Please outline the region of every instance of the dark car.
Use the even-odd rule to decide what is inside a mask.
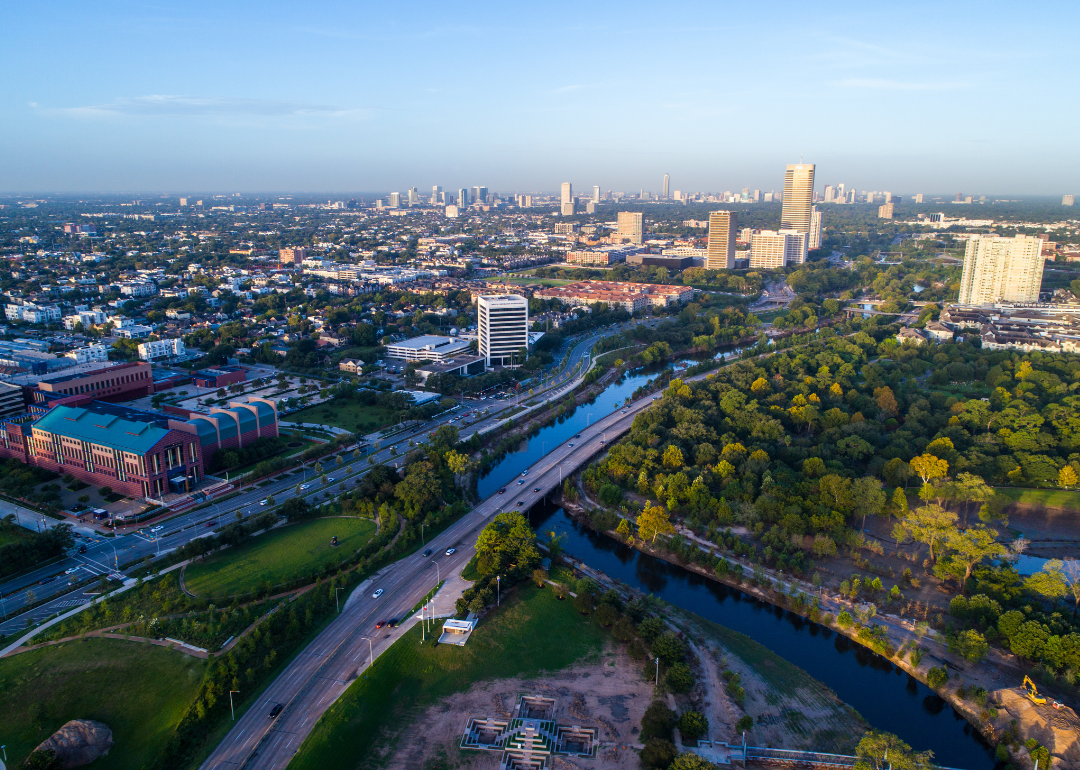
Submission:
[[[504,487],[503,487],[498,490],[499,495],[500,494],[502,494],[506,492],[506,488]]]
[[[269,713],[269,718],[274,719],[280,714],[284,707],[283,704],[278,703],[273,706]]]
[[[210,521],[206,523],[205,527],[212,527],[216,525],[218,523],[215,519],[214,521]]]
[[[396,626],[398,621],[396,620],[398,619],[391,619],[387,621],[387,627],[392,628]]]
[[[424,551],[422,555],[425,557],[427,557],[431,555],[433,551],[430,547]]]
[[[534,492],[540,492],[540,488],[538,487],[533,489]]]
[[[51,576],[53,577],[47,577],[38,582],[38,583],[43,585],[52,582],[56,579],[55,576]]]
[[[87,546],[85,545],[81,545],[78,550],[78,553],[83,554],[87,552]]]
[[[376,624],[376,629],[380,629],[384,626],[386,622],[384,621],[378,621]]]

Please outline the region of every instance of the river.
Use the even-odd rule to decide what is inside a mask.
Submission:
[[[960,714],[926,686],[879,655],[833,631],[739,591],[633,549],[586,528],[568,516],[561,507],[541,503],[528,512],[535,530],[568,535],[563,545],[568,554],[620,581],[748,636],[807,671],[854,708],[875,728],[895,733],[917,750],[933,750],[936,764],[968,770],[992,770],[995,765],[992,749]],[[478,493],[485,498],[512,481],[542,453],[569,439],[594,420],[613,412],[638,388],[657,377],[662,369],[635,372],[608,386],[591,404],[583,404],[569,417],[543,429],[500,462],[478,482]]]

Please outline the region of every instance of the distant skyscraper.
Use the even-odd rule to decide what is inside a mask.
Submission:
[[[823,219],[822,212],[814,205],[811,214],[811,223],[808,244],[808,249],[814,249],[821,248],[822,242],[822,229]]]
[[[599,203],[601,199],[600,186],[595,184],[593,187],[593,195],[592,199],[595,203]]]
[[[878,217],[884,219],[893,219],[894,213],[894,204],[890,202],[879,206],[878,211]]]
[[[488,188],[484,186],[474,187],[475,195],[477,202],[484,203],[488,203]]]
[[[618,229],[616,235],[617,239],[621,242],[639,245],[643,243],[643,214],[639,212],[618,212]]]
[[[815,164],[796,164],[787,166],[783,194],[783,205],[781,219],[781,230],[793,230],[800,233],[808,234],[810,227],[810,216],[813,199]]]
[[[994,236],[973,235],[967,243],[958,303],[962,305],[987,305],[999,302],[1031,303],[1038,300],[1045,262],[1041,254],[1043,240],[1034,236],[1017,235],[1011,238]]]
[[[410,206],[419,203],[419,198],[418,191],[416,187],[411,187],[408,192],[408,202]]]
[[[832,185],[827,185],[824,190],[824,203],[831,203],[835,201],[836,197],[836,190]]]
[[[669,199],[670,181],[670,175],[665,172],[663,179],[663,199],[665,200]]]
[[[1062,206],[1074,206],[1075,196],[1074,194],[1068,194],[1063,195]]]
[[[914,203],[919,204],[923,204],[924,194],[920,193],[919,194],[915,194],[914,199]]]
[[[596,210],[597,202],[594,200],[589,200],[586,205],[586,214],[595,214]]]
[[[186,197],[181,197],[180,200],[180,206],[184,207],[188,205],[190,200]],[[1065,196],[1068,197],[1070,196]]]
[[[458,190],[457,205],[461,209],[467,208],[469,204],[469,196],[467,188],[462,188]]]
[[[398,192],[392,192],[389,197],[389,207],[395,209],[401,207],[401,194]]]
[[[494,366],[515,367],[522,364],[519,354],[522,348],[528,348],[528,300],[524,297],[516,295],[479,295],[478,302],[479,354],[484,357],[487,368]]]
[[[459,207],[455,205],[448,205],[445,209],[445,214],[447,218],[457,218],[459,215]]]
[[[737,218],[734,212],[727,211],[714,211],[709,214],[706,268],[712,270],[733,268],[735,256],[735,235],[737,227]]]
[[[564,216],[573,216],[576,212],[575,199],[570,199],[572,200],[560,204],[560,213]]]
[[[573,203],[573,196],[572,183],[568,182],[564,182],[561,186],[560,204]]]

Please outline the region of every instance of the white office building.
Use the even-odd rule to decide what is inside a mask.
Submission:
[[[735,213],[730,211],[715,211],[710,213],[708,223],[708,231],[706,268],[710,270],[729,269],[734,268],[735,250],[735,234],[737,227],[737,218]]]
[[[82,364],[96,362],[107,362],[109,347],[103,344],[92,344],[81,348],[74,349],[65,353],[65,357],[74,360],[76,364]]]
[[[522,348],[528,348],[528,300],[524,297],[516,295],[479,295],[478,300],[479,344],[479,352],[488,368],[496,366],[515,367],[520,365],[519,352]]]
[[[959,305],[990,305],[997,302],[1033,303],[1038,301],[1045,261],[1041,254],[1043,242],[1039,237],[1020,235],[1006,237],[974,235],[968,240],[958,301]]]
[[[812,207],[808,247],[810,249],[816,249],[821,248],[822,242],[822,213],[817,206]]]
[[[765,230],[751,234],[750,269],[780,269],[787,265],[804,263],[806,255],[808,234],[789,230],[772,231]]]
[[[387,345],[385,357],[398,360],[443,362],[456,356],[468,354],[469,342],[457,338],[431,335],[424,335],[407,340]]]
[[[141,360],[148,361],[160,358],[183,355],[187,350],[181,338],[172,338],[153,341],[149,341],[138,345],[138,353]]]

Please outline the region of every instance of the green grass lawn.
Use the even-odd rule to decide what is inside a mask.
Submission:
[[[1025,489],[1006,487],[996,487],[995,491],[1015,502],[1027,504],[1058,508],[1080,508],[1080,492],[1076,491],[1045,489]]]
[[[339,427],[354,432],[369,432],[393,423],[399,415],[394,410],[374,405],[363,405],[350,399],[335,399],[299,411],[287,416],[288,421],[298,423],[314,423]]]
[[[0,525],[0,547],[23,541],[29,538],[32,533],[28,530],[20,526],[13,524],[9,525],[5,523]]]
[[[519,586],[501,609],[481,622],[465,646],[420,644],[421,630],[417,624],[376,661],[371,670],[357,679],[317,724],[289,765],[290,770],[344,770],[377,764],[378,758],[371,746],[377,741],[396,739],[421,710],[447,696],[464,691],[478,681],[519,676],[533,676],[543,671],[557,671],[584,657],[599,654],[609,635],[589,618],[579,615],[568,601],[558,602],[550,590],[539,590],[530,583]]]
[[[10,767],[18,767],[33,749],[69,720],[83,718],[102,722],[112,729],[114,745],[108,756],[93,763],[95,770],[136,770],[151,766],[165,746],[179,720],[194,699],[203,676],[205,662],[164,648],[116,640],[90,639],[84,642],[71,642],[0,659],[0,722]]]
[[[466,565],[461,573],[462,579],[469,581],[474,582],[481,577],[477,569],[477,557],[474,555]]]
[[[338,562],[361,547],[375,533],[375,525],[371,520],[348,517],[332,517],[287,526],[257,537],[236,548],[230,548],[189,566],[185,572],[185,584],[189,591],[201,596],[224,596],[253,591],[264,579],[276,586],[288,576],[295,576],[321,567],[328,561]],[[338,538],[340,546],[332,547],[329,542],[335,534]]]

